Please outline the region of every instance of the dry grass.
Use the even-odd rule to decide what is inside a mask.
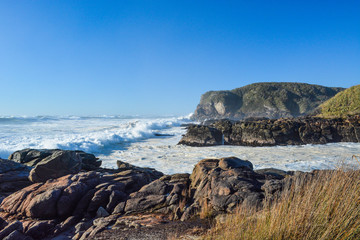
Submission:
[[[285,192],[272,204],[266,203],[264,209],[260,211],[256,211],[248,208],[239,208],[237,214],[229,215],[225,223],[215,225],[203,239],[254,239],[258,240],[263,239],[269,239],[273,240],[288,239],[360,239],[360,170],[349,170],[339,169],[332,171],[322,171],[314,176],[311,180],[304,183]]]

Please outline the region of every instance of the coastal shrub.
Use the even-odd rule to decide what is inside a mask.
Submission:
[[[239,207],[236,213],[228,216],[224,223],[217,223],[207,234],[203,239],[252,239],[256,240],[265,239],[274,240],[297,239],[360,239],[360,170],[351,170],[339,169],[331,171],[320,171],[312,180],[283,192],[277,200],[272,203],[265,201],[264,208],[260,211],[251,208]]]

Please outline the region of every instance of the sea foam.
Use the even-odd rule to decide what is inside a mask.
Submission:
[[[155,118],[128,118],[112,116],[108,117],[46,117],[43,116],[39,117],[20,117],[0,118],[0,157],[7,158],[9,154],[17,150],[28,148],[44,149],[45,148],[57,148],[71,150],[81,150],[94,153],[107,153],[115,149],[124,149],[129,143],[144,140],[155,136],[156,133],[168,130],[173,127],[189,121],[187,117]]]

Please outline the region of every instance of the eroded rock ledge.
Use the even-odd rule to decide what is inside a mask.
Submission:
[[[190,125],[185,136],[180,140],[179,144],[194,146],[211,146],[224,144],[229,145],[256,146],[294,145],[311,144],[321,144],[337,142],[360,142],[360,116],[353,116],[345,119],[326,119],[310,117],[304,118],[292,118],[253,120],[236,121],[222,120],[213,121],[200,125]]]
[[[94,171],[81,171],[56,178],[34,183],[27,181],[25,187],[7,195],[0,204],[0,239],[51,239],[55,237],[59,239],[93,239],[101,231],[112,229],[138,229],[179,220],[186,221],[202,216],[215,216],[220,214],[233,212],[239,204],[261,208],[264,199],[272,199],[284,189],[288,189],[293,184],[317,173],[287,172],[275,169],[266,169],[254,171],[251,162],[232,157],[219,159],[204,159],[195,166],[192,174],[184,174],[164,175],[154,169],[137,167],[124,162],[118,161],[118,169],[105,169],[99,168]],[[8,160],[3,160],[3,169],[7,169],[6,174],[12,171],[24,170],[24,174],[29,174],[29,170],[26,166],[17,164]]]

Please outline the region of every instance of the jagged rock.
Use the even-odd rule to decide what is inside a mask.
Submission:
[[[183,137],[179,143],[179,144],[183,144],[191,146],[210,146],[219,145],[223,144],[223,135],[221,131],[215,128],[210,127],[208,126],[196,125],[192,125],[187,128],[187,132],[185,136]]]
[[[138,191],[130,195],[130,199],[127,200],[124,211],[127,213],[138,212],[152,212],[171,213],[175,213],[179,205],[182,200],[186,200],[188,187],[189,187],[189,174],[176,174],[172,175],[164,176],[163,177],[150,183],[150,184],[144,186]]]
[[[208,142],[216,143],[215,145],[225,144],[230,145],[259,146],[291,145],[308,144],[321,144],[335,142],[360,142],[360,116],[352,116],[345,119],[324,119],[311,117],[303,118],[269,120],[241,121],[235,122],[223,120],[211,122],[209,126],[195,125],[189,127],[187,132],[179,143],[191,146],[208,146],[204,140],[206,137]],[[216,137],[200,131],[195,130],[199,128],[208,128],[217,129],[218,133],[223,135],[224,143],[220,143]]]
[[[217,159],[205,159],[199,162],[195,167],[192,174],[190,175],[191,183],[191,187],[194,193],[193,195],[194,207],[189,208],[187,212],[200,208],[199,211],[206,210],[205,208],[213,209],[218,212],[230,212],[239,204],[248,204],[254,206],[259,206],[264,196],[261,189],[263,183],[260,181],[264,180],[264,176],[256,173],[252,169],[252,165],[249,161],[244,161],[234,157],[229,158]]]

